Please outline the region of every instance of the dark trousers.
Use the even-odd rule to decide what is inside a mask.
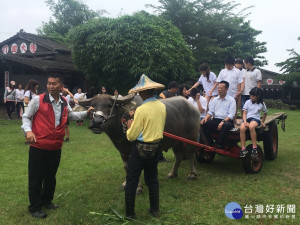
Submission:
[[[41,210],[42,206],[51,202],[53,198],[56,184],[56,177],[55,179],[56,174],[60,161],[61,154],[61,150],[53,150],[55,151],[48,150],[44,150],[40,149],[30,146],[29,153],[28,174],[29,172],[29,198],[30,204],[28,208],[30,212],[34,212],[40,210]]]
[[[20,118],[20,110],[22,107],[22,111],[24,115],[24,102],[17,102],[16,107],[17,114],[17,118]]]
[[[209,145],[212,145],[213,143],[213,139],[211,138],[211,134],[215,132],[216,132],[218,126],[222,119],[220,119],[214,118],[213,120],[209,120],[205,123],[202,126],[203,132],[207,140]],[[233,122],[231,121],[229,122],[224,122],[224,123],[221,130],[220,131],[219,138],[216,143],[217,144],[225,146],[225,140],[227,139],[229,132],[234,126]]]
[[[15,110],[15,102],[13,101],[6,101],[7,114],[10,118],[12,112]]]
[[[128,165],[126,180],[125,194],[126,208],[127,215],[130,215],[134,213],[134,204],[137,186],[138,186],[139,178],[141,174],[142,170],[144,170],[144,176],[147,187],[148,186],[150,202],[150,208],[154,210],[158,210],[159,187],[158,176],[158,161],[159,149],[157,149],[155,154],[153,158],[145,159],[141,158],[136,147],[135,142],[133,142],[132,147],[131,153],[129,158]]]
[[[241,95],[241,107],[242,109],[246,101],[250,99],[250,95]]]

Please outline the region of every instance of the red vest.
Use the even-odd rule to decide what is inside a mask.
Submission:
[[[39,108],[34,116],[32,124],[32,132],[35,134],[37,141],[36,143],[31,145],[34,147],[45,150],[57,150],[61,149],[64,140],[65,132],[65,126],[67,121],[68,115],[67,102],[65,98],[61,97],[63,104],[61,104],[61,111],[60,124],[55,128],[55,116],[54,111],[49,98],[49,93],[44,93],[39,96],[40,100],[39,104]]]

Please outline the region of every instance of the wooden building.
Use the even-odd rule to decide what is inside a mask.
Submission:
[[[264,98],[267,99],[281,99],[282,97],[282,85],[285,83],[277,77],[282,74],[271,71],[260,68],[259,68],[262,74],[262,88],[264,92]]]
[[[84,76],[75,66],[72,61],[71,54],[71,50],[65,45],[53,41],[47,38],[38,35],[27,33],[21,30],[16,35],[0,43],[0,49],[2,50],[0,54],[0,96],[3,100],[4,88],[8,85],[11,80],[15,81],[17,85],[21,83],[24,89],[31,78],[39,81],[38,93],[42,93],[46,91],[47,76],[52,73],[59,73],[63,75],[65,79],[65,83],[69,88],[71,92],[75,87],[80,87],[86,90],[86,81]]]

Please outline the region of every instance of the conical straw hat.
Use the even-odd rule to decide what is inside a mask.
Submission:
[[[135,93],[146,90],[151,89],[161,89],[165,87],[164,85],[153,81],[147,76],[144,73],[140,78],[140,79],[137,85],[131,89],[128,93],[130,94]]]

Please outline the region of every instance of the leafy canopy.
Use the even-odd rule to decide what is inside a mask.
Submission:
[[[300,57],[299,53],[298,53],[293,49],[290,49],[286,50],[290,52],[289,56],[290,55],[291,57],[286,60],[282,62],[274,64],[277,65],[275,66],[281,67],[280,71],[283,71],[284,74],[299,72],[300,72]],[[298,40],[300,40],[300,37],[298,37]]]
[[[89,9],[87,5],[76,0],[57,0],[59,1],[51,0],[45,0],[46,4],[50,9],[54,18],[50,18],[49,23],[43,23],[42,27],[38,28],[37,30],[40,35],[45,35],[50,38],[54,39],[54,40],[66,43],[69,41],[66,36],[70,29],[79,25],[83,24],[91,19],[96,18],[102,15],[106,11],[94,11]]]
[[[160,17],[142,11],[130,16],[123,16],[115,19],[109,18],[101,18],[92,20],[71,30],[69,36],[73,49],[72,53],[74,61],[78,68],[84,72],[90,80],[95,81],[91,84],[96,88],[100,88],[100,84],[118,88],[121,90],[127,90],[136,84],[140,75],[145,74],[154,80],[158,82],[166,83],[172,80],[181,81],[190,77],[195,73],[193,66],[194,60],[191,49],[187,45],[179,30],[171,23]]]
[[[248,7],[241,12],[237,12],[237,4],[220,0],[159,0],[160,5],[158,6],[148,5],[153,8],[164,18],[171,21],[176,26],[179,28],[188,44],[191,46],[196,62],[195,67],[204,62],[209,63],[210,67],[214,69],[220,69],[224,67],[223,61],[225,56],[229,54],[236,58],[244,58],[248,56],[252,56],[257,59],[256,65],[264,65],[268,63],[263,56],[259,54],[266,52],[266,43],[257,41],[256,38],[261,32],[251,27],[249,21],[245,22],[246,14]]]

